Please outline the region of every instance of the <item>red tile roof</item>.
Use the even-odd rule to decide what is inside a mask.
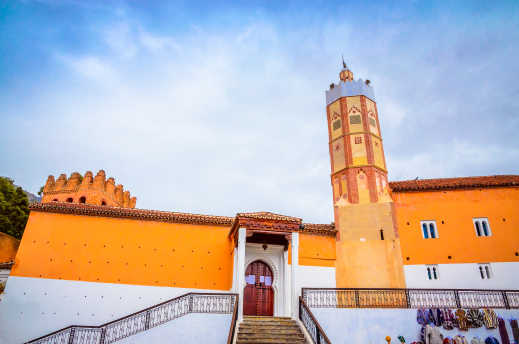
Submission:
[[[248,218],[262,220],[284,221],[301,223],[302,219],[274,213],[270,212],[253,212],[251,213],[239,213],[238,212],[237,217],[244,218]]]
[[[217,225],[230,226],[234,220],[233,217],[205,215],[187,213],[150,210],[115,207],[68,203],[53,202],[47,203],[32,203],[29,208],[34,211],[92,216],[120,218],[129,218],[141,220],[164,222],[177,223]]]
[[[519,187],[519,175],[496,175],[494,176],[464,177],[454,178],[422,179],[390,182],[389,185],[393,192],[424,191],[455,189],[485,188],[498,187]]]
[[[238,217],[243,218],[261,220],[280,221],[301,224],[301,219],[267,212],[247,213],[240,213],[235,217],[220,216],[175,212],[114,207],[72,203],[51,202],[47,203],[31,203],[30,210],[32,211],[67,214],[104,217],[121,218],[128,218],[147,221],[153,221],[173,223],[178,223],[225,226],[231,227]],[[333,224],[311,224],[305,223],[303,228],[298,230],[305,232],[310,232],[326,234],[335,234],[335,228]]]

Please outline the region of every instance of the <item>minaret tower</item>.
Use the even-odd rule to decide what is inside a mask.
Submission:
[[[338,84],[331,84],[326,96],[330,156],[331,160],[331,181],[333,192],[335,223],[338,231],[337,242],[336,279],[338,287],[404,287],[405,284],[399,238],[394,215],[394,209],[388,186],[387,171],[383,147],[378,113],[373,90],[368,80],[354,80],[352,72],[343,61],[343,68],[339,75],[340,80]]]

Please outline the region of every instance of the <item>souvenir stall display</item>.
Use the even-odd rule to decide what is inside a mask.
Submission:
[[[453,312],[451,309],[440,309],[436,308],[426,309],[417,309],[417,323],[421,326],[419,334],[419,341],[415,341],[410,344],[519,344],[519,328],[517,319],[510,319],[510,325],[514,341],[511,341],[503,318],[498,317],[494,310],[487,308],[482,310],[476,309],[458,309]],[[457,334],[452,337],[445,335],[440,332],[440,328],[447,331],[456,329],[459,331],[466,331],[469,335],[471,329],[478,329],[483,327],[488,330],[499,330],[500,341],[493,336],[489,336],[484,339],[477,336],[474,336],[469,340],[467,335]],[[404,337],[398,336],[401,343],[405,342]]]

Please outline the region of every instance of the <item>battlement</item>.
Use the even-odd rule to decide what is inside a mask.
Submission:
[[[100,170],[94,178],[92,171],[87,171],[83,177],[77,172],[73,172],[68,179],[66,174],[61,174],[56,181],[53,175],[49,175],[46,182],[43,190],[42,203],[55,202],[84,203],[94,205],[103,205],[128,208],[135,208],[136,202],[136,197],[131,197],[130,192],[124,190],[121,184],[116,185],[113,177],[106,179],[106,175],[104,170]]]
[[[356,96],[363,95],[369,98],[373,101],[377,101],[375,99],[373,87],[370,86],[368,80],[365,81],[361,79],[350,81],[341,81],[337,84],[331,84],[330,89],[326,91],[326,105],[330,104],[336,100],[342,97]]]

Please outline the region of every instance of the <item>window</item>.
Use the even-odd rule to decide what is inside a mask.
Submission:
[[[478,264],[478,268],[481,279],[488,279],[492,278],[492,273],[491,269],[490,264]]]
[[[490,236],[492,235],[489,224],[488,219],[489,218],[473,218],[474,227],[475,227],[476,234],[478,237],[485,236]]]
[[[426,266],[427,278],[429,280],[438,280],[439,278],[439,273],[438,266],[436,265],[428,265]]]
[[[421,221],[421,226],[422,234],[424,239],[434,239],[439,237],[435,221]]]
[[[73,202],[73,198],[68,198],[67,197],[66,202],[72,203]]]
[[[360,136],[356,136],[355,139],[355,144],[361,144],[362,142],[362,137]]]
[[[333,130],[337,130],[337,129],[341,128],[341,121],[339,120],[337,120],[333,122]]]
[[[79,203],[86,203],[86,198],[87,197],[83,196],[79,199]]]
[[[361,124],[361,116],[359,115],[351,115],[350,118],[350,124]]]

